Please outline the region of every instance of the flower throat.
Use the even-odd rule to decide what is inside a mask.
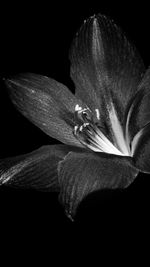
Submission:
[[[129,154],[127,151],[123,151],[115,146],[114,145],[106,136],[102,131],[102,127],[100,127],[99,122],[100,118],[100,114],[98,109],[95,109],[95,115],[88,107],[86,108],[79,107],[78,103],[75,107],[75,111],[74,115],[75,119],[75,124],[73,133],[76,138],[80,141],[80,143],[89,149],[94,151],[97,152],[101,152],[118,155],[123,156],[129,156]]]

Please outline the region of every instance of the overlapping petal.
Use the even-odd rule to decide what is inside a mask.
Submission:
[[[112,155],[108,155],[104,153],[83,153],[71,152],[59,163],[58,172],[60,187],[60,199],[65,208],[67,215],[72,218],[75,214],[78,206],[85,196],[94,191],[102,189],[106,189],[125,188],[134,180],[138,173],[138,170],[134,167],[132,163],[132,159],[127,157],[121,157]]]
[[[139,170],[146,173],[150,173],[150,159],[149,161],[150,155],[150,67],[146,72],[143,78],[138,87],[138,90],[135,96],[131,102],[131,104],[128,115],[127,119],[127,123],[129,139],[131,141],[132,145],[132,153],[134,158],[135,164]]]
[[[134,157],[134,161],[137,168],[142,172],[146,173],[150,173],[150,123],[149,123],[136,135],[139,136],[137,143],[135,140],[135,146]]]
[[[35,74],[28,73],[26,74],[21,74],[15,77],[11,78],[6,81],[8,87],[11,100],[19,111],[32,122],[47,134],[56,139],[66,144],[72,145],[81,146],[81,145],[73,135],[74,117],[74,111],[75,105],[81,103],[71,92],[67,87],[56,81],[47,77]]]
[[[138,90],[136,94],[132,100],[128,115],[127,122],[128,120],[128,128],[130,139],[132,140],[135,135],[146,125],[150,122],[150,67],[146,72],[143,78],[138,87]]]
[[[87,20],[80,29],[74,40],[70,53],[71,67],[71,76],[76,86],[76,96],[84,100],[91,109],[99,108],[102,126],[106,123],[107,117],[107,110],[110,105],[113,104],[118,114],[120,122],[124,124],[126,110],[131,99],[137,90],[137,87],[145,70],[143,62],[134,46],[130,44],[120,29],[109,19],[104,16],[99,14],[88,19]]]
[[[49,146],[44,146],[30,153],[12,158],[0,159],[0,185],[4,184],[7,185],[28,188],[32,188],[40,190],[55,191],[59,191],[59,185],[58,181],[57,168],[58,162],[64,158],[70,150],[71,148],[70,146],[60,145],[53,145]]]

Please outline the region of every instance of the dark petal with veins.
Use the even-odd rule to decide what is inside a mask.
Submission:
[[[24,74],[20,74],[5,81],[8,87],[11,100],[17,109],[27,118],[47,134],[52,137],[66,144],[72,145],[81,146],[81,145],[73,135],[74,117],[74,113],[75,105],[80,103],[67,87],[56,81],[47,77],[35,74],[28,73]]]
[[[31,188],[39,190],[54,191],[58,191],[59,189],[57,170],[57,166],[59,161],[63,159],[71,149],[71,146],[59,145],[54,145],[50,146],[44,146],[30,153],[12,158],[0,159],[0,185],[4,184],[4,185],[20,187],[27,188]]]
[[[141,130],[141,134],[135,149],[134,155],[133,160],[134,158],[135,165],[140,171],[146,173],[150,173],[150,123],[149,123]]]
[[[144,65],[135,47],[130,44],[120,29],[109,19],[104,16],[99,14],[87,19],[79,31],[75,38],[70,52],[71,68],[71,75],[76,87],[76,96],[80,98],[93,110],[99,108],[102,127],[103,125],[102,121],[106,122],[108,110],[107,109],[110,104],[113,103],[122,124],[124,123],[124,117],[130,100],[137,90],[137,86],[141,80],[143,74],[145,70]]]
[[[141,82],[138,87],[138,91],[135,96],[132,102],[131,101],[131,106],[129,111],[128,118],[129,131],[130,139],[132,140],[136,133],[140,130],[146,125],[150,122],[150,67],[146,72]]]
[[[70,152],[65,158],[64,160],[59,163],[58,172],[59,181],[61,190],[60,193],[60,201],[64,206],[67,216],[72,219],[75,215],[77,208],[80,203],[89,193],[102,189],[106,189],[125,188],[134,180],[138,173],[138,170],[134,167],[132,163],[132,159],[128,157],[121,157],[112,155],[108,155],[103,153],[80,153]]]

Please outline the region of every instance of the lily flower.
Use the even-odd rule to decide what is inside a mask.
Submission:
[[[103,15],[99,14],[87,19],[81,27],[74,40],[70,51],[71,71],[71,76],[76,89],[74,94],[64,85],[48,77],[30,73],[25,73],[5,80],[11,100],[17,109],[28,119],[48,135],[62,142],[62,144],[44,146],[30,153],[12,158],[0,159],[0,184],[32,188],[49,191],[59,191],[59,201],[63,204],[68,218],[73,218],[80,203],[91,192],[104,189],[126,188],[133,182],[139,172],[150,173],[150,68],[146,71],[142,60],[136,49],[127,39],[119,27],[112,21]]]

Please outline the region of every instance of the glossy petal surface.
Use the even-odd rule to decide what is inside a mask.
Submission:
[[[58,178],[57,173],[57,166],[59,161],[63,159],[68,152],[72,149],[68,146],[62,145],[52,145],[50,146],[44,146],[30,153],[12,158],[8,158],[0,160],[0,184],[10,185],[19,187],[28,188],[32,188],[40,190],[54,191],[59,190]]]
[[[122,157],[104,154],[105,153],[80,153],[70,152],[65,158],[64,160],[60,162],[58,168],[59,172],[59,181],[61,190],[60,195],[60,200],[64,206],[67,214],[70,218],[74,217],[77,208],[81,201],[85,197],[90,193],[97,190],[108,188],[112,189],[119,188],[125,188],[134,180],[138,173],[138,170],[134,167],[132,163],[132,159],[128,157]]]
[[[67,87],[54,80],[47,77],[35,74],[30,74],[28,73],[19,75],[6,81],[9,91],[11,99],[14,104],[19,111],[27,118],[47,134],[56,139],[66,144],[80,146],[82,146],[72,134],[74,123],[73,121],[74,117],[74,109],[76,104],[80,103]]]
[[[108,126],[108,112],[113,106],[122,125],[125,123],[125,118],[126,110],[131,99],[137,90],[138,85],[145,69],[142,61],[135,47],[130,44],[120,29],[120,28],[115,25],[114,22],[102,15],[97,15],[87,19],[80,29],[74,40],[70,53],[71,67],[71,76],[76,86],[76,96],[82,99],[92,110],[99,109],[100,117],[100,122],[104,128],[106,123]]]

